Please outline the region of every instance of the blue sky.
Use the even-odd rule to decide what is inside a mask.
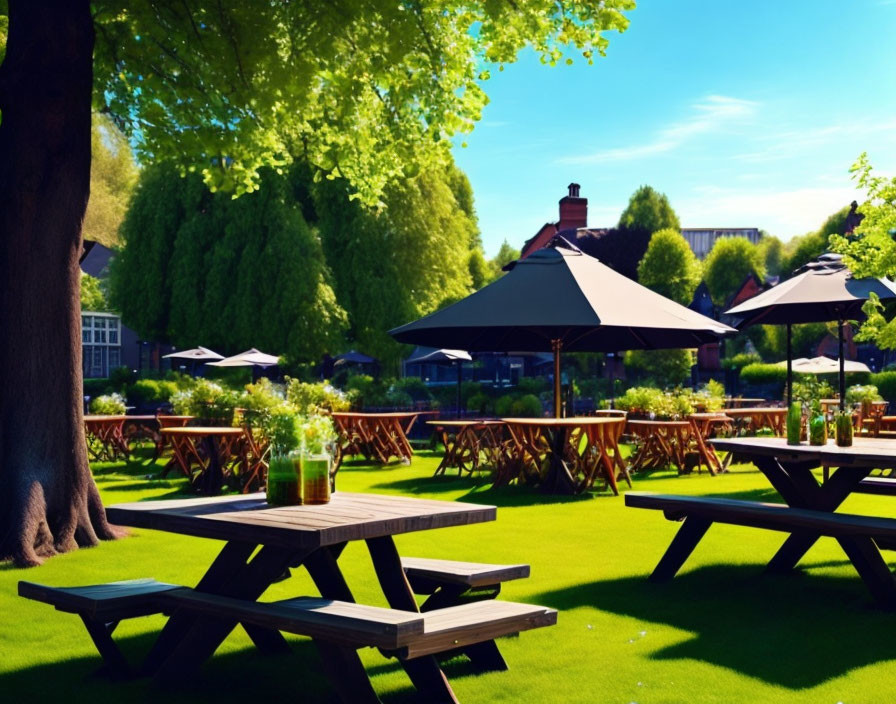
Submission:
[[[880,172],[896,172],[896,0],[823,0],[734,2],[729,0],[641,0],[624,35],[611,34],[608,55],[590,66],[577,57],[574,66],[544,67],[530,51],[484,84],[491,100],[465,148],[455,146],[455,160],[471,179],[486,253],[492,256],[505,238],[518,247],[545,222],[557,220],[557,203],[571,181],[579,182],[589,202],[589,226],[614,226],[632,191],[645,182],[668,195],[684,226],[760,227],[785,240],[818,227],[825,217],[858,196],[848,168],[863,150]]]

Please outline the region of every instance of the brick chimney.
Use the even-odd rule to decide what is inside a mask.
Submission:
[[[568,195],[559,200],[559,220],[557,227],[559,231],[567,229],[574,229],[587,227],[587,199],[579,197],[580,185],[576,183],[571,183],[568,187]]]

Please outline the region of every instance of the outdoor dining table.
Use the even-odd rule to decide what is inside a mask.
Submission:
[[[886,439],[855,437],[851,447],[839,447],[831,440],[825,445],[787,445],[785,437],[716,438],[710,441],[716,448],[732,452],[751,461],[769,481],[789,507],[833,513],[874,469],[896,469],[896,443]],[[896,582],[880,553],[881,541],[858,537],[839,539],[850,560],[873,594],[891,605],[896,605]],[[767,571],[775,573],[789,573],[821,535],[808,530],[801,530],[790,535],[768,564]],[[812,470],[823,467],[832,468],[827,479],[821,483]]]
[[[725,397],[725,404],[726,408],[740,408],[751,405],[755,406],[766,402],[766,399],[762,398],[729,397]]]
[[[697,457],[697,466],[706,465],[711,474],[715,474],[722,470],[721,464],[715,454],[706,444],[697,424],[689,420],[627,420],[627,430],[638,439],[640,444],[630,463],[630,471],[634,472],[643,470],[675,466],[679,474],[685,474],[688,470],[687,454],[691,452],[692,444]]]
[[[212,495],[220,492],[226,471],[232,471],[232,464],[241,460],[242,447],[245,434],[244,428],[224,427],[168,427],[159,431],[170,440],[176,461],[181,470],[190,480],[200,493]]]
[[[464,472],[471,474],[478,470],[484,456],[486,463],[497,469],[503,460],[506,428],[502,421],[492,420],[461,420],[427,421],[428,425],[432,426],[439,435],[445,450],[444,455],[433,476],[444,475],[448,468],[457,468],[459,477]]]
[[[624,418],[573,417],[569,418],[502,418],[511,437],[510,455],[496,473],[494,485],[499,486],[514,480],[536,483],[547,493],[580,493],[592,487],[598,475],[603,475],[614,494],[618,496],[617,474],[623,476],[631,487],[631,480],[617,444],[625,424]]]
[[[84,415],[84,423],[88,446],[88,451],[92,459],[99,461],[114,461],[126,459],[130,456],[130,448],[125,433],[125,424],[151,420],[156,416],[131,416],[120,414],[118,415]]]
[[[784,436],[787,412],[787,408],[773,407],[739,407],[739,408],[726,408],[724,413],[736,421],[748,422],[747,431],[753,433],[763,428],[770,428],[778,436]]]
[[[115,524],[163,531],[227,542],[196,587],[196,591],[255,602],[273,582],[280,581],[290,568],[305,566],[322,598],[354,602],[352,591],[338,564],[348,541],[365,541],[383,594],[392,609],[420,612],[403,570],[393,536],[398,534],[494,521],[497,509],[492,506],[394,496],[336,492],[327,505],[270,507],[262,494],[121,504],[107,507],[107,518]],[[172,614],[149,652],[143,671],[170,682],[191,674],[212,655],[237,623],[180,609]],[[353,695],[347,701],[377,701],[356,651],[315,640],[321,655],[320,664],[330,679]],[[458,701],[433,655],[399,660],[425,701]],[[279,631],[245,625],[246,631],[261,650],[278,652],[289,648]]]
[[[362,454],[367,460],[373,460],[386,465],[393,457],[409,463],[413,455],[413,451],[407,436],[421,412],[407,412],[368,413],[352,412],[334,412],[332,416],[340,440],[338,449],[339,459],[345,456]]]

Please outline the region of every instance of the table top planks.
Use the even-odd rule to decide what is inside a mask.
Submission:
[[[770,437],[742,437],[740,438],[717,438],[708,441],[717,449],[736,452],[745,455],[756,455],[795,459],[816,460],[820,465],[837,466],[872,466],[876,468],[887,468],[896,467],[896,442],[890,439],[871,437],[854,437],[852,447],[838,447],[832,439],[826,445],[816,446],[803,442],[799,445],[788,445],[786,438]]]
[[[329,504],[277,507],[268,505],[263,493],[209,498],[144,502],[114,505],[107,508],[107,517],[112,523],[216,539],[294,548],[310,548],[409,532],[485,522],[496,519],[496,507],[398,496],[335,492]]]
[[[588,416],[586,417],[548,418],[502,418],[499,420],[507,424],[520,425],[525,425],[545,427],[579,427],[587,425],[598,425],[614,423],[619,421],[622,417],[602,417]]]

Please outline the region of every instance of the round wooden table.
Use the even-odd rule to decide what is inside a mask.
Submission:
[[[426,421],[441,437],[445,452],[441,461],[433,476],[443,475],[448,468],[458,468],[458,477],[464,472],[471,474],[479,469],[483,456],[486,463],[496,469],[502,462],[505,443],[506,426],[501,420],[464,420]]]
[[[751,433],[763,428],[770,428],[776,436],[784,436],[785,432],[787,409],[779,407],[744,407],[725,409],[725,414],[736,420],[748,421],[747,431]]]
[[[243,428],[223,427],[164,427],[160,432],[170,440],[177,463],[199,493],[213,495],[220,493],[226,472],[231,475],[234,461],[240,462],[244,432]]]
[[[332,417],[340,439],[339,448],[340,457],[351,455],[362,455],[366,458],[386,465],[393,456],[409,464],[414,454],[407,436],[421,412],[362,413],[358,412],[333,412]]]

